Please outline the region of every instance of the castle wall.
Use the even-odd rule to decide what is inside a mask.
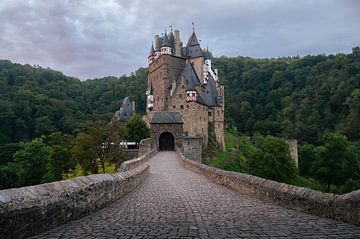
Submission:
[[[154,106],[153,111],[162,111],[167,110],[168,106],[168,99],[170,94],[170,90],[172,82],[176,79],[181,72],[185,66],[185,59],[169,55],[162,55],[157,59],[153,63],[149,65],[148,84],[148,88],[150,88],[150,83],[152,83],[154,96]]]
[[[184,137],[183,144],[183,155],[187,158],[201,163],[202,159],[202,139],[201,137],[187,136],[189,137]]]
[[[177,88],[173,95],[170,99],[169,104],[169,111],[176,111],[180,113],[184,122],[184,132],[188,135],[195,136],[199,136],[203,138],[203,144],[207,146],[208,140],[208,107],[203,105],[196,102],[186,102],[186,89],[187,87],[186,82],[183,78],[180,85]]]

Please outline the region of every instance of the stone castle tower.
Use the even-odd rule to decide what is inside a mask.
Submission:
[[[211,52],[206,49],[202,49],[196,35],[194,30],[190,37],[185,47],[180,39],[180,34],[178,30],[172,31],[168,34],[165,32],[162,36],[156,35],[152,44],[148,58],[149,70],[147,84],[147,114],[144,118],[147,123],[152,127],[152,123],[157,124],[175,123],[172,119],[178,118],[177,113],[181,116],[178,120],[182,125],[184,145],[185,150],[185,143],[195,142],[190,140],[196,138],[201,139],[203,147],[207,145],[211,136],[215,139],[222,150],[225,146],[224,137],[224,87],[219,84],[219,79],[217,70],[214,65]]]

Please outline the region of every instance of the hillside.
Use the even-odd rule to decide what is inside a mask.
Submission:
[[[231,125],[235,125],[240,133],[252,135],[256,132],[289,138],[298,138],[300,142],[317,144],[323,133],[336,131],[344,134],[351,140],[355,141],[360,139],[360,50],[357,46],[351,54],[323,55],[287,58],[269,59],[256,59],[241,57],[230,58],[222,57],[214,59],[219,69],[221,80],[225,86],[226,116]],[[60,131],[73,134],[81,130],[81,123],[87,120],[110,120],[114,111],[118,109],[123,98],[129,96],[136,101],[138,112],[145,112],[145,106],[146,68],[141,68],[129,76],[112,77],[83,81],[64,75],[60,72],[27,65],[14,64],[6,60],[0,60],[0,145],[11,142],[16,142],[26,139],[30,139],[56,131]]]
[[[357,46],[351,54],[323,55],[288,58],[270,59],[255,59],[240,57],[232,58],[222,57],[215,60],[225,87],[226,97],[226,115],[229,121],[233,122],[239,132],[252,135],[257,132],[290,138],[297,138],[303,143],[318,143],[324,133],[336,131],[346,135],[349,139],[354,141],[360,139],[360,50]]]
[[[81,81],[72,77],[68,77],[59,72],[48,69],[26,65],[15,64],[5,60],[0,60],[0,145],[32,138],[58,131],[70,134],[74,134],[80,130],[82,122],[86,120],[99,120],[110,121],[114,111],[118,109],[123,98],[128,96],[137,101],[139,110],[144,110],[145,105],[144,100],[146,69],[139,69],[132,76],[110,77],[86,81]]]

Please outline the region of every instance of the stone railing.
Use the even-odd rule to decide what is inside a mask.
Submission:
[[[272,202],[280,206],[317,215],[322,217],[335,219],[358,225],[360,225],[360,190],[354,191],[348,194],[338,195],[326,193],[292,185],[290,185],[246,174],[227,171],[207,166],[192,160],[187,159],[178,151],[178,158],[184,167],[192,171],[203,175],[207,177],[211,180],[228,187],[236,191],[267,201]]]
[[[119,168],[118,172],[123,172],[134,169],[147,162],[152,156],[156,154],[157,151],[155,150],[151,150],[153,151],[148,152],[141,156],[137,158],[133,159],[123,162]]]
[[[33,186],[3,190],[0,191],[0,238],[20,238],[37,234],[50,228],[80,217],[95,211],[124,196],[133,190],[143,181],[150,171],[149,165],[137,162],[127,163],[126,171],[114,174],[100,174],[78,177],[74,179],[54,182]]]

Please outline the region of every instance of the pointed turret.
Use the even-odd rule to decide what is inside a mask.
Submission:
[[[168,37],[165,29],[165,33],[162,39],[163,39],[162,42],[161,52],[162,56],[163,54],[167,55],[171,55],[171,47],[169,43]]]
[[[199,42],[195,33],[196,32],[193,32],[188,41],[186,48],[187,58],[194,58],[203,56],[204,54],[200,46]]]
[[[153,62],[155,55],[155,51],[154,50],[153,43],[151,46],[149,55],[148,59],[148,63],[149,65]]]
[[[153,44],[152,44],[150,49],[149,56],[154,56],[155,54],[155,52]]]

